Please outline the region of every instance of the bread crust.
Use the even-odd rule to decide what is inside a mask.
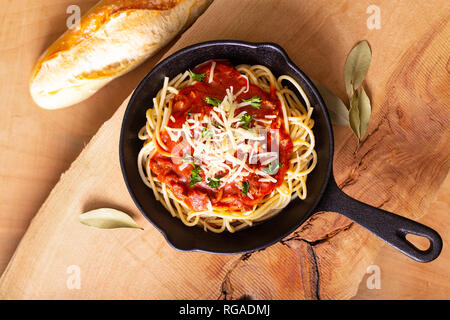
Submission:
[[[133,69],[169,42],[180,32],[192,24],[195,20],[210,4],[213,0],[152,0],[148,1],[134,0],[102,0],[83,16],[77,29],[69,29],[44,52],[33,69],[30,82],[30,92],[33,99],[41,108],[54,109],[66,107],[77,103],[89,97],[102,87],[115,78]]]

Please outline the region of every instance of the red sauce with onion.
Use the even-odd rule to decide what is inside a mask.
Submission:
[[[275,90],[272,86],[269,94],[264,91],[256,85],[250,84],[248,92],[240,94],[237,99],[249,99],[258,95],[262,100],[260,108],[245,106],[237,109],[236,114],[245,111],[254,118],[248,127],[252,128],[256,119],[270,120],[264,117],[271,114],[276,116],[270,125],[262,124],[268,129],[278,129],[279,134],[278,143],[280,166],[277,173],[271,175],[277,182],[263,182],[259,181],[262,177],[253,172],[243,179],[249,183],[249,189],[246,196],[242,191],[242,182],[229,182],[219,188],[213,188],[208,185],[202,172],[199,173],[203,180],[190,187],[191,165],[183,166],[183,162],[177,161],[158,152],[150,160],[150,168],[159,181],[164,182],[171,190],[177,198],[183,201],[191,208],[196,211],[206,210],[209,200],[213,207],[220,207],[235,211],[250,210],[276,188],[282,184],[284,176],[289,167],[289,161],[293,148],[292,142],[284,127],[281,104],[276,95]],[[243,87],[247,88],[247,80],[227,61],[219,60],[215,65],[213,81],[208,83],[212,60],[195,68],[193,72],[198,74],[205,73],[204,82],[198,82],[180,90],[178,94],[172,98],[172,116],[175,121],[169,121],[168,126],[174,128],[181,128],[188,117],[188,113],[206,115],[214,108],[205,101],[206,97],[215,98],[222,100],[226,94],[226,90],[232,86],[235,94]],[[173,154],[173,148],[180,143],[172,141],[166,130],[161,130],[161,138],[173,156],[183,156],[181,151],[178,155]],[[263,169],[266,165],[262,166],[260,162],[252,164],[247,165],[253,169]],[[270,151],[272,142],[268,134],[267,141],[267,150]]]

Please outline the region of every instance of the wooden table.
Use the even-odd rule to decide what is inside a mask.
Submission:
[[[366,25],[370,1],[342,1],[332,5],[327,1],[268,1],[217,0],[191,28],[159,54],[132,72],[113,82],[90,99],[74,107],[55,111],[42,110],[34,105],[28,93],[29,72],[40,53],[65,30],[66,8],[74,1],[61,0],[44,3],[36,1],[19,0],[6,2],[0,15],[0,96],[3,100],[0,133],[0,271],[5,270],[0,281],[0,298],[238,298],[245,295],[255,298],[450,298],[450,254],[448,250],[450,178],[446,178],[449,167],[449,80],[448,61],[450,28],[447,1],[424,3],[377,1],[381,12],[381,29],[369,30]],[[437,230],[444,239],[444,250],[437,260],[428,264],[413,262],[348,220],[334,213],[319,213],[295,232],[293,239],[248,256],[220,256],[196,253],[180,253],[169,247],[159,233],[138,213],[124,187],[116,158],[118,129],[125,104],[117,108],[154,64],[166,53],[200,41],[225,38],[254,41],[272,41],[281,44],[300,68],[344,98],[343,67],[347,53],[358,40],[367,39],[371,44],[374,55],[366,86],[374,104],[368,139],[355,154],[356,142],[348,128],[335,128],[335,176],[342,189],[352,196],[375,206],[415,218]],[[135,230],[96,230],[77,224],[77,217],[80,212],[100,206],[113,206],[130,212],[146,230],[140,233]],[[80,290],[67,289],[68,268],[73,265],[80,266],[83,281]],[[377,264],[381,271],[381,289],[369,289],[366,285],[368,266]],[[102,151],[112,160],[102,164],[102,171],[93,162]],[[79,0],[78,4],[84,12],[97,1]],[[73,164],[72,163],[104,122],[111,117]],[[18,248],[18,244],[33,217],[33,221]],[[42,208],[42,204],[58,181],[60,181]]]

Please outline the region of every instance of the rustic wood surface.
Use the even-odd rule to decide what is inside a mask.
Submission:
[[[369,39],[374,55],[366,86],[373,102],[373,114],[366,140],[355,154],[356,142],[348,128],[335,128],[336,149],[334,170],[337,182],[346,193],[369,204],[413,218],[429,213],[420,220],[440,232],[445,242],[442,256],[430,264],[419,264],[408,259],[357,225],[335,213],[319,213],[281,242],[265,250],[243,255],[222,256],[199,253],[181,253],[168,246],[161,235],[139,214],[127,192],[120,173],[117,151],[119,129],[126,102],[116,109],[163,53],[152,59],[131,73],[113,82],[89,100],[71,108],[51,112],[36,108],[27,92],[29,71],[39,55],[65,29],[66,9],[73,1],[59,0],[49,4],[23,0],[6,2],[0,16],[0,95],[3,101],[0,134],[0,219],[0,269],[6,268],[0,281],[0,298],[238,298],[245,295],[252,298],[294,299],[367,298],[450,298],[448,241],[449,179],[445,180],[449,167],[450,141],[448,103],[449,74],[448,61],[450,27],[448,2],[419,3],[379,1],[382,19],[380,30],[369,30],[366,26],[368,1],[343,1],[331,6],[328,1],[257,1],[217,0],[191,28],[169,47],[170,52],[196,42],[215,39],[232,39],[276,42],[283,46],[295,63],[311,77],[320,81],[344,99],[343,66],[347,52],[360,39]],[[146,230],[99,230],[80,225],[76,220],[81,212],[103,206],[119,208],[131,213]],[[367,267],[375,263],[380,266],[382,274],[381,290],[369,290],[365,284]],[[70,265],[80,266],[82,283],[80,290],[68,290],[66,283]],[[70,165],[103,122],[111,116],[74,162]],[[77,1],[84,12],[96,1]],[[11,257],[30,220],[35,217],[10,261]],[[37,210],[58,180],[57,184],[37,214]]]

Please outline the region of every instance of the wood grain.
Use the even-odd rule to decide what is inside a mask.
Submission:
[[[0,296],[6,298],[214,298],[324,299],[349,298],[357,293],[359,283],[383,246],[382,242],[357,225],[335,213],[320,213],[278,244],[264,250],[245,255],[221,256],[198,253],[181,253],[168,246],[161,235],[138,213],[127,192],[120,173],[117,151],[118,134],[126,101],[103,126],[60,180],[34,219],[0,280]],[[195,42],[227,38],[254,41],[273,41],[283,46],[296,64],[308,74],[344,97],[343,66],[348,51],[359,40],[368,39],[375,56],[365,85],[374,104],[368,137],[356,153],[356,142],[348,128],[335,128],[336,153],[334,170],[337,181],[346,193],[369,204],[417,219],[429,209],[449,169],[448,58],[449,15],[438,7],[448,5],[443,1],[439,4],[381,1],[382,30],[371,31],[366,28],[366,8],[372,3],[343,1],[331,7],[326,1],[306,2],[282,1],[217,1],[171,48],[170,52]],[[26,67],[31,67],[43,46],[42,39],[55,32],[49,25],[46,29],[25,34],[25,28],[14,43],[10,31],[2,29],[2,44],[15,43],[2,49],[2,66],[11,63],[9,70],[23,98],[16,102],[18,94],[0,87],[7,119],[1,129],[2,162],[1,175],[8,182],[0,184],[2,214],[17,213],[17,225],[2,225],[3,264],[7,259],[25,226],[50,188],[103,120],[113,113],[118,101],[127,95],[155,61],[151,61],[134,72],[114,82],[91,99],[74,108],[53,112],[37,110],[26,93]],[[110,206],[131,212],[146,230],[98,230],[77,224],[78,213],[102,206]],[[2,17],[2,24],[24,25],[27,20],[45,19],[9,2],[8,17]],[[394,258],[381,261],[389,266],[408,266],[412,279],[424,268],[405,259],[391,248],[382,248]],[[67,290],[67,268],[70,264],[80,266],[82,274],[81,290]],[[392,297],[432,297],[430,290],[414,296],[414,287],[404,285],[402,294]],[[426,221],[440,232],[445,241],[446,235],[441,222],[445,215]],[[53,10],[62,10],[57,16],[63,20],[66,1],[57,1]],[[371,298],[369,294],[360,287],[360,298]],[[448,277],[448,269],[439,264],[438,268]],[[449,287],[442,286],[441,295],[449,294]],[[24,54],[31,44],[32,54]],[[17,60],[17,50],[24,55]],[[443,278],[427,277],[427,281]],[[405,264],[395,264],[398,258]]]

